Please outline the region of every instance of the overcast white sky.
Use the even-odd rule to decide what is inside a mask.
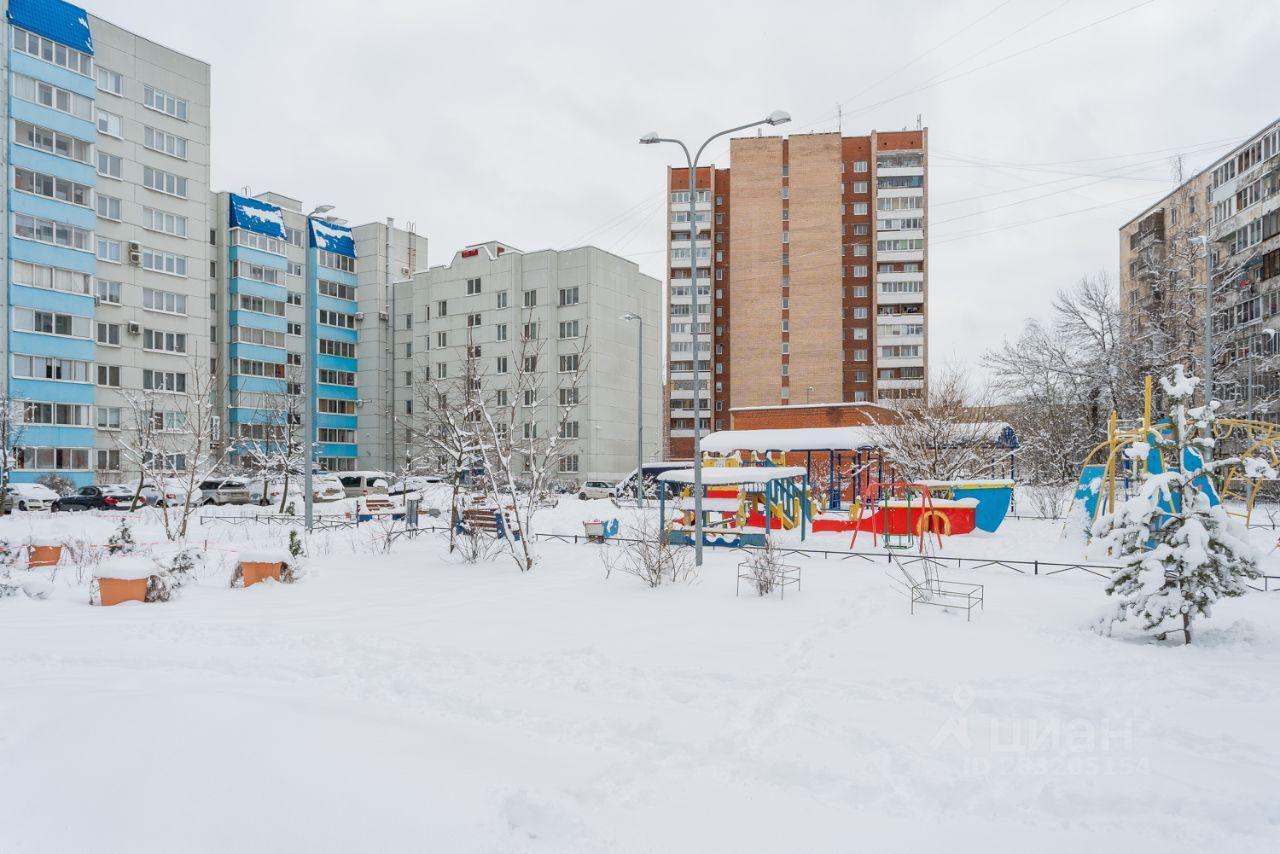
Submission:
[[[649,129],[691,140],[783,108],[795,117],[781,132],[836,130],[836,104],[842,104],[846,133],[902,129],[923,116],[931,141],[931,358],[971,363],[1030,316],[1043,316],[1053,293],[1088,273],[1117,266],[1117,227],[1170,187],[1171,157],[1181,151],[1193,171],[1280,114],[1280,77],[1275,62],[1280,3],[1269,0],[922,0],[899,2],[572,3],[547,1],[502,3],[278,0],[161,3],[156,0],[89,0],[93,13],[213,64],[213,182],[216,189],[278,190],[311,205],[329,201],[354,224],[391,216],[429,236],[431,264],[445,263],[460,245],[496,238],[526,250],[591,243],[632,258],[654,276],[663,276],[663,180],[679,150],[635,144]]]

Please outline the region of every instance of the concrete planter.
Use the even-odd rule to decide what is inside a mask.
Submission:
[[[147,597],[148,583],[148,578],[128,579],[122,579],[103,577],[97,579],[98,591],[98,604],[104,606],[110,606],[129,601],[145,602]]]

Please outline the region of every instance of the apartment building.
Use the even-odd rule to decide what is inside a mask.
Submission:
[[[53,472],[77,484],[118,476],[121,467],[119,433],[128,420],[127,393],[144,389],[180,393],[179,378],[207,356],[207,200],[209,177],[209,65],[112,25],[62,0],[10,0],[5,37],[8,186],[5,195],[5,392],[15,399],[21,422],[13,454],[13,479],[28,482]],[[162,401],[154,413],[160,429],[181,429],[181,405],[166,411]]]
[[[644,366],[643,407],[645,459],[656,458],[661,450],[661,414],[659,352],[660,282],[641,273],[635,263],[593,247],[525,252],[494,240],[457,250],[449,264],[420,271],[398,286],[390,313],[403,333],[394,352],[395,418],[410,458],[430,461],[433,452],[419,438],[430,428],[429,401],[413,391],[423,377],[447,378],[460,375],[470,347],[485,391],[499,405],[509,404],[516,359],[537,349],[531,366],[539,391],[523,404],[520,427],[529,434],[544,437],[559,427],[559,408],[571,393],[566,377],[579,374],[576,403],[561,437],[568,445],[560,460],[560,477],[566,481],[619,477],[635,469],[637,454],[638,350],[643,335]],[[628,312],[641,317],[641,324],[623,318]],[[521,348],[523,335],[536,344]]]
[[[1209,236],[1213,259],[1214,347],[1214,394],[1231,413],[1273,420],[1280,416],[1280,375],[1273,364],[1280,316],[1280,123],[1274,121],[1126,223],[1119,230],[1120,299],[1130,334],[1157,338],[1155,352],[1190,361],[1202,375],[1204,354],[1203,317],[1207,269],[1204,236]]]
[[[927,129],[853,136],[831,133],[732,139],[729,168],[704,167],[696,174],[694,223],[690,224],[688,169],[669,169],[668,296],[668,455],[677,459],[692,455],[694,399],[701,395],[702,430],[728,429],[730,410],[741,407],[885,401],[924,395],[927,370]],[[703,372],[701,388],[694,390],[694,358]],[[693,350],[693,324],[707,337]],[[693,288],[697,288],[698,315],[692,316]]]
[[[427,252],[426,238],[395,227],[392,220],[350,228],[320,208],[305,214],[302,201],[271,191],[250,197],[224,191],[211,198],[216,256],[208,302],[213,308],[213,321],[208,333],[216,348],[218,411],[227,413],[227,439],[233,458],[248,444],[268,450],[282,438],[289,420],[299,421],[306,406],[305,382],[308,363],[316,370],[315,420],[318,463],[329,472],[387,467],[386,430],[381,400],[392,346],[391,318],[383,306],[392,281],[402,279]],[[309,351],[305,331],[305,303],[308,288],[315,299],[317,335]]]

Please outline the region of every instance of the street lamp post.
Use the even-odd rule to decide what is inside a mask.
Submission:
[[[643,320],[641,316],[635,313],[629,312],[620,317],[625,321],[637,321],[638,336],[637,341],[637,458],[636,481],[636,496],[638,505],[643,506],[644,491],[643,480],[643,461],[644,457],[643,444],[644,433],[643,424],[643,380],[644,376],[643,353]]]
[[[315,428],[317,335],[316,284],[316,251],[312,234],[312,220],[333,211],[334,205],[325,204],[317,207],[306,218],[306,275],[304,285],[304,329],[306,354],[304,359],[305,371],[304,393],[306,398],[303,417],[303,426],[305,450],[304,477],[304,526],[309,534],[313,528],[313,470],[315,463]]]
[[[679,139],[661,137],[655,132],[650,132],[639,139],[640,144],[672,143],[680,146],[686,158],[688,170],[689,210],[688,216],[691,275],[691,330],[693,371],[694,433],[693,461],[694,467],[695,565],[701,566],[703,562],[702,466],[701,453],[701,391],[700,386],[699,333],[697,282],[696,169],[702,153],[711,142],[722,136],[766,124],[776,126],[790,121],[790,115],[783,111],[774,111],[765,118],[718,132],[707,138],[692,156],[687,145]]]

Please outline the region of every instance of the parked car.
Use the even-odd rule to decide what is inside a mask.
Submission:
[[[53,509],[71,512],[93,510],[130,510],[134,492],[120,485],[84,486],[71,495],[60,497]]]
[[[389,495],[401,495],[411,492],[420,492],[432,485],[441,483],[443,478],[433,475],[414,475],[397,480],[390,486]]]
[[[368,471],[361,472],[345,472],[338,474],[341,483],[346,497],[362,497],[372,494],[388,495],[388,485],[390,478],[384,472]]]
[[[143,485],[142,496],[150,506],[181,507],[186,503],[188,488],[185,481],[174,478],[170,478],[158,483],[147,483]]]
[[[342,482],[339,477],[333,474],[324,474],[320,475],[313,475],[313,501],[335,501],[345,498],[346,494]]]
[[[257,478],[247,482],[251,503],[267,506],[279,506],[284,490],[283,480]],[[298,486],[291,477],[290,482],[291,487]]]
[[[243,480],[238,478],[215,478],[207,478],[199,484],[200,495],[197,500],[204,505],[241,505],[250,503],[251,497],[247,483]]]
[[[615,497],[615,484],[605,481],[591,480],[583,483],[579,490],[578,497],[583,500],[594,499],[606,499]]]
[[[59,498],[58,494],[53,490],[41,484],[35,483],[11,483],[6,487],[6,491],[12,498],[13,508],[23,511],[36,511],[50,509]]]

